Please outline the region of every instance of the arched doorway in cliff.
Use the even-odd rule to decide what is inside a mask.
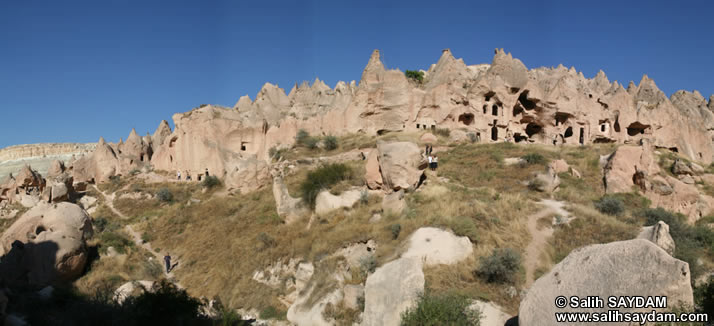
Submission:
[[[634,122],[627,127],[627,132],[629,136],[635,136],[639,134],[645,134],[646,130],[651,127],[649,126],[651,125],[646,125],[639,122]]]
[[[492,104],[492,115],[494,116],[498,116],[498,107],[499,109],[498,105],[494,104],[493,106]]]
[[[491,140],[494,141],[498,140],[498,135],[497,120],[494,120],[493,123],[493,125],[491,129]]]
[[[560,125],[565,124],[572,115],[568,113],[562,112],[556,112],[555,115],[555,126],[559,126]]]
[[[582,126],[580,129],[579,139],[579,143],[582,145],[584,145],[584,129]]]
[[[467,126],[472,124],[474,120],[474,115],[471,113],[465,113],[460,115],[459,114],[458,121],[461,122]]]
[[[568,127],[565,131],[563,135],[563,138],[568,138],[573,136],[573,132],[572,127]]]
[[[532,137],[537,134],[542,133],[543,129],[542,126],[532,122],[533,123],[529,123],[526,127],[526,133],[529,138]]]

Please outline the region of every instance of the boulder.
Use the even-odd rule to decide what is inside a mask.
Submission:
[[[645,239],[651,241],[671,255],[673,255],[675,250],[675,243],[671,236],[669,232],[669,225],[662,221],[659,221],[657,224],[650,226],[643,227],[640,233],[636,238]]]
[[[375,149],[370,151],[367,157],[365,169],[366,170],[365,175],[366,182],[369,189],[379,189],[382,187],[383,181],[380,169],[379,156],[378,150]]]
[[[553,268],[550,272],[536,280],[522,300],[519,309],[519,325],[555,325],[555,312],[583,312],[582,308],[556,308],[554,302],[559,296],[584,298],[588,296],[598,296],[606,302],[609,296],[667,296],[667,307],[674,307],[680,304],[693,305],[693,298],[688,264],[672,257],[652,242],[642,239],[636,239],[625,241],[592,245],[575,250]],[[641,309],[620,308],[620,312],[632,311],[649,312],[653,308]],[[586,309],[589,312],[607,312],[608,308],[606,303],[603,308]],[[589,323],[573,323],[572,325],[600,325]]]
[[[405,193],[403,189],[396,192],[391,193],[385,196],[384,197],[382,203],[382,209],[385,214],[390,214],[398,216],[403,212],[406,207],[406,202],[404,198]]]
[[[678,175],[694,175],[694,173],[687,162],[683,161],[684,160],[677,159],[673,164],[671,169],[673,174]]]
[[[285,223],[290,223],[296,220],[300,217],[306,214],[309,211],[300,198],[295,198],[290,195],[288,189],[283,180],[282,173],[276,172],[273,178],[273,192],[276,204],[277,214],[287,222]]]
[[[473,252],[473,246],[468,237],[459,237],[449,231],[431,227],[422,227],[413,233],[408,240],[408,249],[401,256],[405,258],[416,258],[421,259],[426,266],[442,264],[454,264],[459,262],[472,256]]]
[[[82,208],[72,203],[61,202],[56,204],[39,204],[24,214],[4,232],[0,240],[0,253],[5,254],[9,257],[0,264],[0,272],[4,279],[18,282],[27,277],[28,283],[36,285],[46,285],[56,281],[63,281],[70,280],[80,275],[84,268],[88,254],[85,241],[90,238],[93,232],[90,218]]]
[[[424,275],[422,269],[422,263],[420,258],[407,258],[403,257],[377,268],[374,273],[368,276],[365,285],[365,306],[362,325],[369,326],[396,326],[400,324],[402,312],[413,306],[424,289]]]
[[[139,280],[137,281],[133,281],[127,282],[123,284],[115,290],[113,298],[117,303],[121,304],[128,298],[132,296],[139,295],[147,291],[153,292],[153,289],[155,282],[151,281],[143,280]]]
[[[606,193],[630,192],[635,184],[635,174],[645,174],[645,178],[649,175],[653,175],[659,172],[660,170],[655,160],[651,147],[647,145],[639,146],[633,146],[625,145],[619,147],[609,158],[604,169]]]
[[[421,143],[434,144],[436,143],[438,139],[437,138],[434,134],[427,132],[428,133],[424,133],[420,138]]]
[[[354,189],[343,192],[339,195],[333,195],[328,191],[321,191],[316,198],[315,207],[315,213],[321,215],[337,209],[346,208],[350,208],[358,201],[359,201],[362,195],[362,190]]]
[[[473,304],[468,308],[480,311],[480,326],[504,326],[510,318],[509,314],[505,313],[503,308],[492,302],[487,302],[475,300]]]
[[[51,162],[51,163],[47,173],[47,176],[51,178],[54,177],[58,176],[65,172],[65,167],[63,162],[58,160],[55,160]]]
[[[416,144],[409,142],[394,142],[390,143],[382,142],[377,142],[377,149],[379,153],[378,158],[383,181],[386,188],[396,191],[403,189],[408,191],[416,189],[424,172],[419,168],[423,165],[423,159],[421,150]]]
[[[550,162],[549,165],[554,171],[556,174],[561,173],[568,172],[570,168],[570,167],[566,161],[562,159],[558,159]]]

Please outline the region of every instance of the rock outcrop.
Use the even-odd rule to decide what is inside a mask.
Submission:
[[[406,252],[402,254],[402,257],[410,258],[412,257],[421,259],[425,266],[444,264],[454,264],[465,259],[472,256],[473,252],[473,247],[468,237],[459,237],[450,232],[436,228],[430,227],[422,227],[413,233],[408,240],[408,248]]]
[[[383,265],[367,278],[365,289],[365,307],[363,317],[363,326],[396,326],[400,324],[402,312],[413,306],[419,295],[424,289],[424,277],[421,258],[402,258]]]
[[[5,231],[0,239],[1,252],[5,257],[0,265],[0,273],[4,279],[13,282],[25,282],[36,285],[43,285],[58,281],[70,280],[80,275],[84,268],[88,255],[85,241],[90,238],[93,232],[90,218],[83,209],[74,204],[62,202],[57,204],[39,204],[24,214],[9,228]]]
[[[325,214],[337,209],[346,208],[350,208],[359,201],[364,190],[353,189],[344,192],[339,195],[334,195],[327,191],[321,191],[317,196],[315,204],[315,213],[319,215]]]
[[[659,221],[657,224],[650,226],[643,227],[637,238],[645,239],[651,241],[671,255],[674,255],[675,247],[675,243],[669,232],[669,225],[662,221]]]
[[[555,307],[554,302],[558,296],[570,297],[575,296],[582,298],[589,296],[598,296],[606,301],[609,296],[666,296],[668,308],[682,304],[693,305],[693,298],[688,264],[672,257],[652,242],[642,239],[636,239],[605,244],[590,245],[573,251],[547,274],[536,280],[521,302],[519,310],[519,325],[532,325],[555,324],[555,312],[582,311],[582,308],[576,309],[568,307],[561,309]],[[620,308],[620,312],[630,311],[649,312],[653,308],[641,309]],[[587,309],[590,312],[608,312],[607,304],[602,308]],[[575,323],[571,325],[593,325],[586,323]]]
[[[394,142],[390,143],[384,142],[378,142],[377,147],[378,155],[378,160],[383,184],[386,189],[396,191],[403,189],[409,191],[416,189],[423,175],[424,161],[421,150],[416,144],[408,142]]]

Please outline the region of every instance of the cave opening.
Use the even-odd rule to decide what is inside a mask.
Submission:
[[[492,107],[492,114],[493,116],[497,116],[498,114],[498,107],[495,103]]]
[[[531,110],[536,108],[536,102],[528,99],[528,95],[529,91],[528,90],[524,90],[518,97],[518,101],[523,105],[526,110]]]
[[[568,127],[565,131],[565,133],[563,135],[564,138],[568,138],[573,136],[573,132],[572,127]]]
[[[539,125],[535,123],[529,123],[526,127],[526,135],[527,133],[528,137],[531,137],[536,134],[541,133],[543,129],[542,126]]]
[[[516,143],[518,143],[522,141],[524,141],[528,139],[528,137],[524,136],[520,133],[515,133],[514,135],[514,139]]]
[[[465,113],[460,115],[459,114],[458,121],[461,122],[467,126],[472,124],[474,120],[474,115],[471,113]]]
[[[495,96],[495,92],[491,91],[485,94],[485,101],[488,102],[489,102],[492,97]]]
[[[487,112],[487,106],[485,103],[482,108],[483,110],[483,114],[486,114]]]
[[[645,125],[639,122],[634,122],[627,127],[627,132],[629,136],[635,136],[639,134],[644,134],[646,130],[650,127],[649,125]]]
[[[615,119],[615,122],[613,126],[614,130],[619,133],[620,131],[619,116]]]
[[[522,106],[518,103],[516,103],[513,108],[513,115],[514,117],[523,112],[524,110]]]
[[[496,141],[498,138],[498,128],[494,125],[491,129],[491,139],[492,141]]]

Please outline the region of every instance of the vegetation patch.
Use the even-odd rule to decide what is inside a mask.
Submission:
[[[496,248],[490,256],[481,258],[479,266],[475,272],[477,275],[489,283],[514,283],[519,270],[521,267],[521,257],[519,253],[511,248]]]
[[[315,207],[315,200],[320,191],[327,189],[341,181],[352,178],[352,171],[347,165],[339,163],[328,164],[318,168],[308,173],[306,178],[302,183],[300,187],[303,201],[313,208]]]
[[[415,307],[407,309],[402,315],[401,326],[422,326],[426,325],[430,326],[443,325],[471,325],[476,326],[480,325],[480,313],[476,310],[469,309],[470,301],[466,296],[448,293],[444,294],[434,294],[426,292],[420,295]]]

